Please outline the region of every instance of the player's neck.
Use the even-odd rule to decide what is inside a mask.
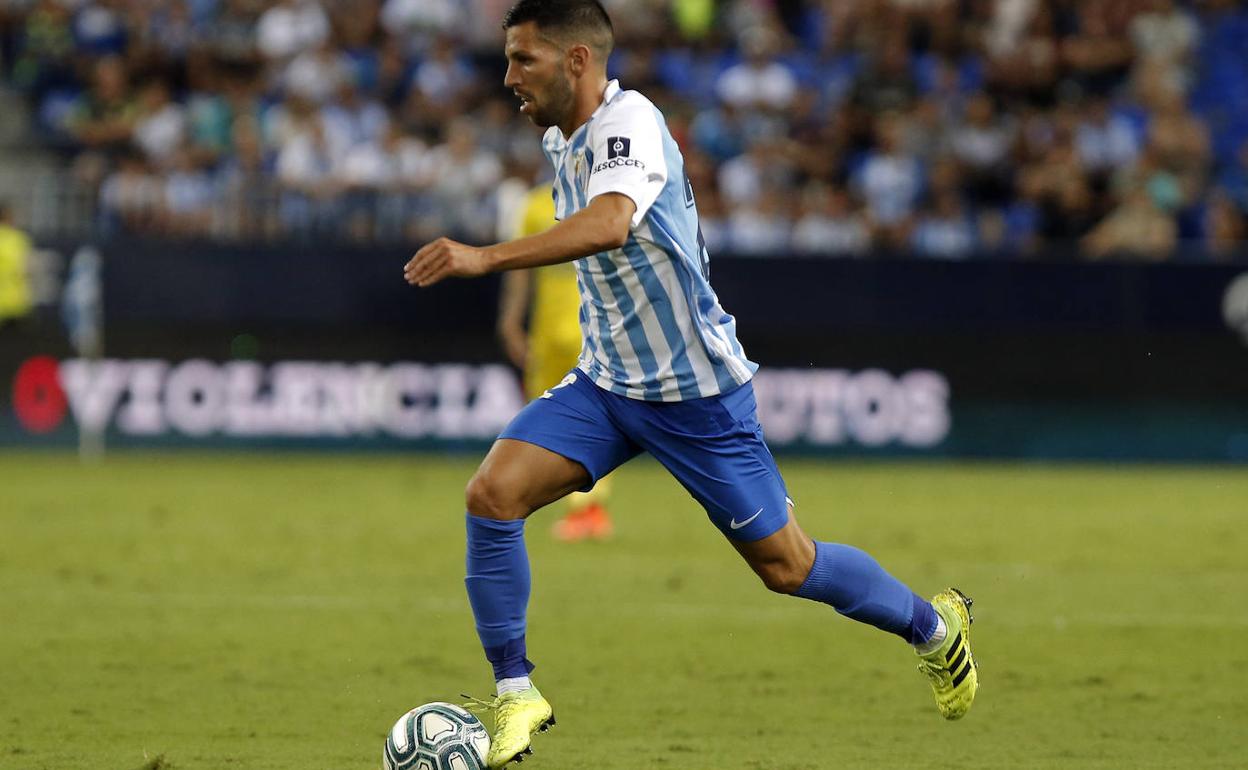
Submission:
[[[575,101],[575,107],[567,120],[559,123],[558,126],[565,140],[588,121],[603,102],[608,81],[604,74],[578,85]]]

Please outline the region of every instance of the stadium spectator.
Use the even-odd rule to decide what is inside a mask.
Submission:
[[[338,209],[335,197],[338,187],[332,173],[334,162],[322,123],[310,109],[306,107],[293,116],[276,161],[276,175],[281,191],[279,216],[284,228],[291,232],[307,234],[332,232],[334,223],[334,216]]]
[[[389,34],[400,40],[410,40],[416,48],[423,48],[435,37],[453,32],[463,21],[461,14],[463,5],[455,0],[385,0],[380,13],[380,22]]]
[[[107,56],[96,61],[93,70],[93,82],[90,90],[83,94],[75,104],[68,118],[68,126],[71,136],[85,147],[103,150],[119,150],[125,148],[131,138],[137,113],[136,104],[131,92],[128,74],[122,59],[116,56]]]
[[[123,3],[118,0],[101,0],[82,4],[73,17],[72,28],[76,46],[82,52],[94,56],[120,56],[125,54],[128,36],[122,11]]]
[[[428,156],[427,175],[431,182],[428,188],[438,211],[427,223],[429,227],[442,232],[460,233],[471,239],[488,239],[492,235],[492,202],[487,194],[503,179],[503,169],[497,158],[479,146],[475,127],[469,120],[462,118],[453,121],[447,126],[443,143],[431,149]]]
[[[173,235],[192,235],[207,232],[211,225],[216,192],[212,178],[198,162],[189,150],[184,149],[176,152],[171,159],[169,172],[165,175],[163,194],[163,231]]]
[[[260,239],[271,235],[277,230],[273,218],[274,206],[271,185],[273,171],[265,160],[259,124],[253,115],[243,114],[233,120],[230,131],[230,144],[233,150],[218,167],[216,178],[216,203],[223,216],[212,224],[215,233],[237,238]]]
[[[258,27],[265,6],[260,0],[223,0],[218,6],[218,15],[204,20],[200,27],[198,41],[222,63],[230,65],[255,65],[259,60]]]
[[[1061,72],[1061,60],[1057,36],[1054,31],[1053,4],[1036,0],[998,0],[994,4],[994,13],[985,33],[986,63],[986,79],[995,93],[1004,96],[1025,99],[1034,103],[1050,102]]]
[[[728,223],[729,242],[734,252],[752,255],[774,255],[783,253],[788,249],[791,225],[787,216],[791,204],[784,188],[765,187],[752,205],[741,205],[732,210]]]
[[[1102,174],[1131,165],[1139,155],[1140,141],[1130,121],[1124,117],[1113,113],[1108,98],[1096,94],[1090,99],[1081,116],[1075,134],[1075,143],[1080,164],[1091,173]]]
[[[876,129],[876,148],[868,154],[855,180],[856,189],[866,202],[868,214],[887,245],[900,246],[923,187],[922,168],[918,159],[904,151],[902,140],[905,125],[903,117],[897,114],[886,114],[878,121]]]
[[[463,110],[467,100],[476,84],[475,74],[469,65],[461,56],[450,38],[444,37],[438,39],[425,59],[416,69],[412,77],[413,95],[416,99],[415,109],[458,115]]]
[[[855,210],[853,202],[848,192],[842,188],[834,187],[828,188],[818,182],[807,186],[802,195],[801,214],[794,227],[791,246],[796,253],[808,255],[861,257],[866,255],[871,245],[871,233],[865,218],[860,212]]]
[[[387,111],[377,100],[362,95],[359,90],[350,80],[344,79],[337,84],[335,98],[319,109],[319,118],[324,128],[331,156],[335,158],[342,158],[353,148],[361,144],[376,145],[386,135],[390,121]]]
[[[1248,141],[1245,141],[1239,148],[1235,158],[1235,163],[1226,165],[1217,177],[1218,188],[1222,189],[1243,213],[1248,213]]]
[[[187,125],[185,110],[179,105],[171,101],[167,84],[159,80],[153,80],[144,86],[139,95],[133,134],[134,144],[158,167],[167,166],[176,152],[182,149],[186,139]]]
[[[279,0],[260,16],[256,30],[256,41],[259,52],[267,59],[275,61],[290,60],[299,54],[317,47],[328,40],[330,33],[329,19],[317,0]]]
[[[742,47],[745,56],[744,61],[725,70],[716,84],[716,92],[722,101],[740,110],[749,111],[781,111],[791,106],[797,94],[797,80],[787,66],[776,58],[778,44],[772,32],[762,26],[747,30],[743,36]]]
[[[1157,201],[1146,187],[1137,185],[1128,192],[1126,199],[1089,233],[1082,240],[1082,244],[1089,257],[1096,259],[1112,256],[1137,258],[1152,261],[1165,259],[1171,254],[1177,242],[1177,226],[1175,221]]]
[[[1129,27],[1130,38],[1138,55],[1147,60],[1158,61],[1164,65],[1175,66],[1183,74],[1185,84],[1190,75],[1189,67],[1196,47],[1200,38],[1200,29],[1194,18],[1172,0],[1144,0],[1145,9],[1132,18]]]
[[[963,121],[952,130],[949,139],[950,151],[964,170],[967,190],[977,202],[999,204],[1005,199],[1010,181],[1009,161],[1015,142],[1015,130],[1013,125],[999,116],[990,96],[980,91],[968,98]]]
[[[693,140],[699,149],[718,163],[722,163],[738,156],[744,151],[746,144],[745,132],[737,110],[733,105],[726,103],[700,111],[691,123],[691,132]]]
[[[1242,249],[1244,240],[1248,233],[1244,214],[1227,195],[1219,191],[1213,194],[1203,214],[1202,231],[1204,248],[1208,255],[1215,259],[1225,259]]]
[[[1184,94],[1175,86],[1165,85],[1150,93],[1152,118],[1150,122],[1147,139],[1149,148],[1157,154],[1162,164],[1176,171],[1197,175],[1203,175],[1211,159],[1211,141],[1205,124],[1192,113],[1185,104]]]
[[[100,187],[99,195],[101,224],[106,231],[124,230],[133,232],[156,231],[161,218],[162,195],[160,178],[152,173],[144,158],[136,152],[122,154],[118,160],[115,168],[104,180]]]
[[[736,207],[753,204],[761,197],[765,179],[774,161],[778,160],[778,151],[771,141],[754,141],[749,147],[746,152],[726,162],[720,167],[718,180],[719,188],[729,206]]]
[[[37,103],[41,104],[48,93],[55,90],[72,88],[75,81],[74,65],[75,43],[71,25],[72,20],[70,8],[56,0],[38,0],[25,18],[16,37],[13,56],[12,77],[14,84],[31,94]]]
[[[898,35],[892,34],[884,47],[870,51],[868,64],[860,71],[852,92],[852,104],[860,111],[865,113],[864,118],[889,112],[907,110],[918,96],[918,85],[912,70],[910,52]]]
[[[916,254],[927,257],[950,259],[962,259],[970,256],[978,247],[978,236],[974,225],[963,204],[954,190],[944,189],[935,193],[931,206],[919,218],[910,238],[910,243]]]

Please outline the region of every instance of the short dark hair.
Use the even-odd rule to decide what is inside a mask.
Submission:
[[[502,24],[504,30],[529,22],[534,22],[538,28],[565,43],[583,43],[593,48],[604,60],[614,47],[614,31],[610,18],[599,0],[519,0],[505,14]]]

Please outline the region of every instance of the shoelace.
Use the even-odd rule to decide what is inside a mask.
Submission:
[[[918,669],[935,684],[943,684],[945,676],[949,676],[942,664],[935,661],[923,659],[919,661]]]
[[[465,709],[474,714],[481,714],[489,712],[497,712],[501,703],[501,697],[496,695],[491,701],[485,701],[464,693],[460,693],[460,696],[467,700],[463,705]]]

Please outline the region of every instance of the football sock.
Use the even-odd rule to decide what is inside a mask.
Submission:
[[[525,643],[526,613],[530,592],[531,578],[524,538],[524,520],[500,521],[466,514],[467,550],[465,582],[479,637],[494,671],[496,681],[525,676],[533,669],[533,664],[527,660]]]
[[[939,648],[947,636],[947,627],[943,618],[938,613],[934,613],[936,616],[937,626],[934,632],[926,641],[913,643],[917,652],[921,655],[925,655]]]
[[[936,614],[931,605],[882,568],[870,555],[855,547],[839,544],[815,542],[816,553],[811,572],[794,595],[830,605],[840,614],[900,636],[911,644],[926,642],[936,630]]]
[[[524,691],[532,687],[531,679],[527,676],[514,677],[498,680],[496,683],[496,694],[500,696],[507,693]]]

